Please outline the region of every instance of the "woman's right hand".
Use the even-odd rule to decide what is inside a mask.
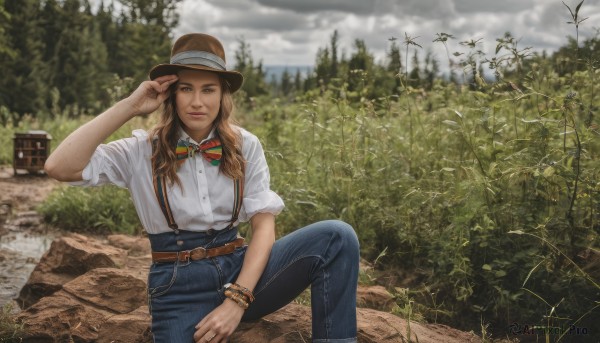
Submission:
[[[131,109],[132,116],[143,115],[154,112],[169,96],[169,87],[178,80],[177,75],[165,75],[152,80],[142,82],[132,94],[124,100]]]

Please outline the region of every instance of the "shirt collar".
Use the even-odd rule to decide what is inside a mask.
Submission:
[[[182,140],[187,141],[194,144],[199,145],[204,142],[216,136],[216,129],[213,127],[206,138],[200,142],[197,142],[192,138],[184,131],[182,127],[179,127],[179,139]]]

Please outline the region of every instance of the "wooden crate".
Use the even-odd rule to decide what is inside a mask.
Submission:
[[[14,175],[18,175],[18,171],[26,171],[29,173],[38,173],[43,172],[45,162],[50,153],[50,142],[52,138],[47,132],[39,130],[34,130],[24,133],[15,133],[14,140],[14,148],[13,163]]]

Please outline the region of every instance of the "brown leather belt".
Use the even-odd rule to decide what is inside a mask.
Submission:
[[[185,262],[189,260],[196,260],[229,254],[234,252],[235,249],[244,245],[244,238],[239,237],[235,240],[225,244],[225,245],[208,249],[200,247],[190,250],[175,252],[152,252],[152,258],[153,262],[173,262],[178,261]]]

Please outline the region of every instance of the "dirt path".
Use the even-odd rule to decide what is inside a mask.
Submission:
[[[0,307],[12,301],[26,282],[39,259],[49,247],[53,239],[61,234],[57,231],[46,227],[35,209],[47,196],[60,183],[45,176],[29,175],[14,176],[12,168],[7,166],[0,166]]]

